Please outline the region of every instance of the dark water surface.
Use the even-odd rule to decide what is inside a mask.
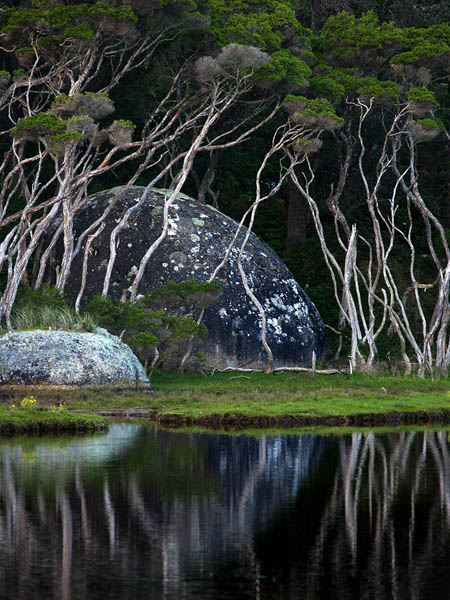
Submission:
[[[113,425],[108,434],[81,438],[17,438],[0,441],[0,599],[71,599],[251,599],[450,599],[450,444],[448,432],[359,433],[345,436],[325,436],[278,434],[258,436],[170,432],[146,425]]]

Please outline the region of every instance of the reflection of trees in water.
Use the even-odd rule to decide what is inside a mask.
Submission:
[[[173,433],[152,428],[113,428],[108,436],[68,442],[23,441],[0,444],[0,598],[187,598],[207,590],[205,598],[240,597],[240,586],[254,598],[375,598],[414,599],[447,597],[450,581],[450,454],[447,433],[355,434],[347,437],[243,436]]]
[[[83,452],[82,445],[55,442],[51,450],[43,441],[3,444],[0,448],[0,596],[34,597],[81,598],[95,590],[102,597],[134,598],[145,590],[146,597],[159,597],[164,592],[169,596],[180,593],[180,578],[202,579],[232,552],[240,562],[248,562],[254,529],[260,528],[294,499],[323,445],[321,438],[289,436],[254,437],[196,434],[175,434],[155,429],[138,428],[129,436],[113,427],[109,436],[85,441],[91,452]],[[111,436],[121,441],[115,445],[110,443]]]
[[[378,436],[371,433],[342,437],[337,442],[337,458],[329,479],[320,486],[301,489],[295,512],[278,523],[259,540],[259,554],[264,569],[283,576],[286,598],[294,597],[301,591],[311,598],[376,598],[411,599],[447,597],[450,581],[450,455],[447,432],[403,433]],[[290,551],[282,557],[288,564],[274,563],[271,558],[280,544],[289,545]],[[292,537],[307,531],[300,544],[296,545]],[[314,507],[314,499],[318,494],[327,499]],[[281,541],[279,530],[288,531],[287,538]]]
[[[428,432],[419,437],[414,433],[405,433],[395,438],[388,437],[386,446],[372,434],[366,436],[354,435],[349,446],[341,445],[341,481],[340,492],[335,492],[329,507],[332,515],[339,497],[344,500],[346,534],[353,564],[357,564],[358,540],[358,509],[360,504],[366,506],[365,514],[369,522],[362,527],[368,527],[370,543],[366,546],[369,585],[379,596],[386,591],[379,573],[384,572],[392,587],[392,598],[402,597],[402,584],[400,580],[400,564],[407,550],[409,579],[408,592],[411,598],[420,598],[422,586],[450,540],[450,476],[449,451],[445,433]],[[428,503],[427,510],[423,510],[423,503]]]

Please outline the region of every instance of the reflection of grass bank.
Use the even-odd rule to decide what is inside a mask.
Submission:
[[[68,432],[73,433],[91,432],[107,428],[107,420],[100,416],[95,414],[81,413],[76,413],[65,408],[53,410],[50,408],[23,408],[15,406],[0,406],[0,435],[9,435],[23,433],[39,434]]]
[[[305,435],[340,436],[350,435],[356,433],[369,433],[377,434],[419,432],[439,432],[446,431],[450,442],[450,425],[445,425],[438,423],[433,424],[421,425],[391,425],[367,427],[356,426],[352,427],[346,426],[340,426],[334,427],[325,425],[311,426],[302,426],[286,428],[271,427],[266,429],[261,427],[240,428],[223,426],[216,428],[206,427],[199,425],[194,425],[182,426],[174,428],[161,426],[160,429],[182,434],[200,434],[205,433],[210,434],[239,436],[244,435],[258,438],[264,436],[284,435],[284,434],[300,436]]]
[[[225,426],[252,427],[331,425],[370,426],[387,424],[450,423],[450,382],[446,379],[432,380],[428,379],[383,377],[362,375],[334,375],[330,376],[288,372],[269,375],[258,373],[247,374],[227,372],[211,376],[168,374],[157,373],[153,378],[154,394],[150,396],[144,392],[103,390],[95,392],[91,390],[67,390],[33,389],[41,404],[59,404],[62,400],[71,408],[79,410],[94,410],[118,416],[146,416],[165,425],[202,424],[216,427]],[[11,402],[14,394],[19,398],[29,393],[29,389],[17,389],[4,396],[3,402]]]

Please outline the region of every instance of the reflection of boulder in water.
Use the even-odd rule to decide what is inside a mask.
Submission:
[[[320,357],[324,343],[324,326],[317,310],[283,263],[269,246],[251,234],[243,258],[243,266],[255,294],[264,306],[267,314],[268,340],[273,352],[276,366],[310,365],[313,350]],[[149,262],[140,285],[140,293],[152,289],[169,280],[180,281],[191,279],[206,281],[223,258],[237,228],[236,222],[208,205],[200,204],[180,193],[170,210],[168,235]],[[266,364],[266,356],[261,346],[260,319],[258,311],[245,292],[236,263],[239,248],[245,235],[242,231],[227,263],[217,276],[224,286],[224,291],[215,306],[206,310],[204,321],[210,332],[204,350],[210,362],[218,366],[260,366]],[[150,245],[161,232],[163,206],[167,191],[154,190],[132,215],[120,233],[116,259],[109,287],[109,294],[116,298],[125,298],[142,257]],[[109,243],[111,231],[120,221],[125,212],[139,201],[144,190],[141,186],[122,190],[118,188],[93,195],[85,207],[76,214],[74,225],[75,244],[79,235],[109,207],[105,229],[94,239],[90,250],[85,295],[90,297],[102,291],[103,279],[110,254]],[[75,259],[65,291],[74,302],[79,292],[83,254],[81,250]],[[114,195],[119,193],[116,203],[111,206]]]
[[[180,471],[179,476],[181,495],[184,488],[190,490],[190,494],[168,498],[163,494],[153,502],[152,512],[161,515],[158,519],[165,534],[169,576],[190,568],[201,559],[204,569],[210,569],[216,561],[223,562],[246,544],[250,544],[256,532],[266,528],[282,511],[294,501],[303,483],[311,474],[324,446],[323,439],[318,437],[287,435],[253,437],[245,435],[233,436],[204,434],[195,434],[195,445],[204,451],[191,466],[192,472],[190,476]],[[189,445],[189,435],[158,431],[158,447],[162,450],[184,438]],[[172,467],[172,477],[178,476]],[[155,518],[148,515],[149,522]],[[180,451],[178,445],[173,451]]]
[[[199,500],[203,530],[208,533],[201,541],[199,550],[213,556],[217,554],[226,554],[230,547],[241,545],[244,538],[250,541],[257,530],[271,522],[283,508],[292,503],[305,479],[310,475],[315,463],[321,452],[323,445],[322,439],[309,436],[282,435],[274,436],[269,435],[258,438],[247,436],[231,437],[221,436],[216,440],[209,439],[208,445],[211,458],[210,469],[218,478],[218,485],[214,510],[210,510],[212,502]],[[179,528],[188,517],[188,513],[184,517],[179,513],[176,517],[179,521]],[[191,529],[192,541],[195,546],[195,526]]]
[[[29,467],[28,478],[33,473],[40,478],[45,472],[46,476],[59,472],[70,478],[73,474],[73,470],[77,468],[82,464],[84,468],[94,468],[117,458],[133,441],[139,431],[140,425],[115,425],[109,429],[107,433],[101,432],[90,435],[85,435],[78,437],[71,435],[48,437],[32,437],[26,438],[26,452],[22,455],[22,448],[19,441],[16,449],[22,457],[26,457],[31,450],[32,462],[23,462],[21,466],[22,470],[26,469],[27,463]],[[11,460],[13,455],[10,444],[0,444],[0,462]]]

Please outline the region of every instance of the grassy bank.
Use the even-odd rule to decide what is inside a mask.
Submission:
[[[84,433],[98,431],[107,428],[108,423],[107,419],[96,414],[78,413],[64,408],[55,410],[49,407],[45,408],[34,408],[30,409],[13,406],[0,406],[0,435],[62,433]]]
[[[440,423],[450,423],[450,383],[445,379],[440,380],[370,376],[357,374],[353,375],[312,376],[304,373],[282,373],[273,375],[228,373],[220,373],[210,377],[167,375],[162,374],[155,378],[154,385],[157,391],[151,405],[159,422],[166,425],[197,424],[217,426],[224,424],[241,427],[256,426],[335,425],[371,426],[387,424]]]
[[[317,375],[313,377],[308,373],[247,374],[227,372],[206,376],[201,375],[157,374],[153,377],[154,394],[132,391],[125,392],[81,390],[54,391],[45,389],[34,391],[41,405],[53,405],[62,402],[71,409],[96,411],[107,416],[146,416],[163,424],[178,426],[182,424],[225,425],[243,427],[254,426],[335,425],[352,425],[361,426],[410,423],[450,423],[450,382],[446,379],[433,380],[429,379],[384,377],[361,375]],[[9,401],[4,394],[3,403]]]

